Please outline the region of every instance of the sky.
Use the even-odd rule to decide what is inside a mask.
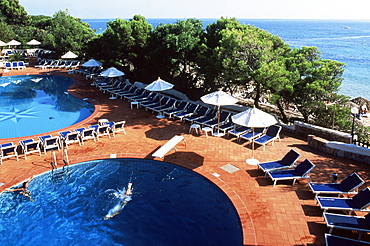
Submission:
[[[370,20],[370,0],[259,0],[185,0],[181,1],[177,0],[73,0],[19,0],[20,4],[25,7],[26,11],[31,15],[44,15],[51,16],[58,11],[68,9],[72,16],[85,19],[90,18],[131,18],[138,13],[146,18],[212,18],[229,17],[259,19],[349,19]]]

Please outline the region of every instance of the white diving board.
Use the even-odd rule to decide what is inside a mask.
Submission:
[[[177,150],[175,147],[179,142],[184,141],[185,146],[186,148],[186,141],[183,136],[175,135],[175,136],[162,146],[155,152],[152,155],[152,157],[160,158],[164,158],[165,155],[172,149],[174,149],[176,153],[176,149]]]

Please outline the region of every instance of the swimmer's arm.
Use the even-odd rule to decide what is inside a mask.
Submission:
[[[131,193],[132,189],[132,183],[128,183],[128,185],[125,195],[129,196],[129,195],[133,194]]]
[[[11,191],[9,192],[18,191],[23,191],[24,189],[22,188],[18,188],[14,189],[6,188],[5,191]]]

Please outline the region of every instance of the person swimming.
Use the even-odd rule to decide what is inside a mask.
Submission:
[[[31,178],[23,183],[21,188],[12,189],[8,188],[4,190],[7,191],[13,192],[16,191],[20,191],[20,194],[24,195],[24,196],[29,198],[31,200],[29,201],[34,201],[32,197],[30,196],[32,195],[28,189],[29,184],[33,179],[35,176],[34,174]]]
[[[107,214],[104,218],[104,220],[107,220],[115,216],[120,213],[127,203],[132,200],[131,196],[132,192],[132,183],[128,183],[128,186],[126,190],[118,190],[113,193],[119,200],[115,206],[109,210]]]

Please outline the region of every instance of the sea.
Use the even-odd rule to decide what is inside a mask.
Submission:
[[[292,47],[316,46],[321,53],[321,58],[334,60],[345,63],[346,67],[343,76],[343,81],[339,93],[353,98],[360,97],[370,100],[370,20],[302,20],[280,19],[238,19],[239,23],[249,24],[269,32],[280,37],[288,44]],[[85,22],[89,23],[91,28],[95,29],[97,34],[102,33],[106,28],[106,23],[115,19],[81,19]],[[184,19],[152,19],[148,18],[147,20],[154,28],[162,23],[165,24],[174,23],[178,20],[186,20]],[[200,19],[205,27],[217,21],[217,19]]]

